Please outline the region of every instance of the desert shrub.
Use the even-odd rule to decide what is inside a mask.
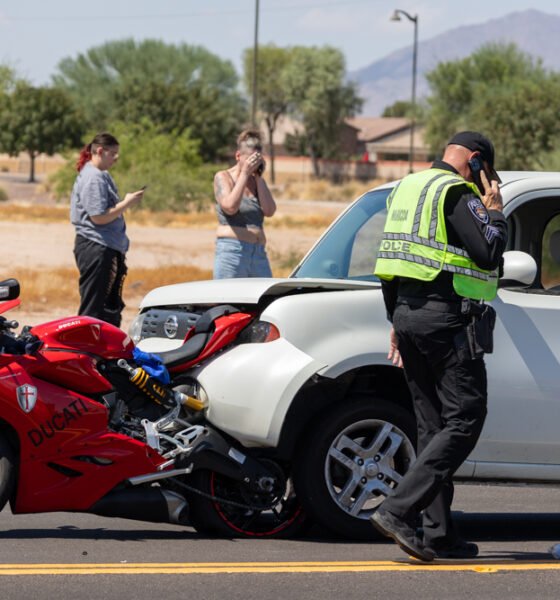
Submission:
[[[0,187],[0,202],[3,202],[8,200],[8,195],[5,189]]]
[[[136,125],[118,123],[109,129],[120,141],[120,154],[119,161],[111,171],[122,198],[128,192],[137,190],[144,185],[148,186],[141,207],[158,211],[169,210],[178,212],[204,210],[212,204],[212,190],[214,173],[221,167],[214,165],[203,164],[199,152],[199,142],[191,138],[189,131],[179,133],[160,133],[150,121],[145,120]],[[69,199],[76,175],[75,166],[76,154],[68,156],[67,165],[48,179],[52,191],[58,199]],[[91,139],[94,134],[90,134],[87,139]]]

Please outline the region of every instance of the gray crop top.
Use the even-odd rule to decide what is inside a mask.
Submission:
[[[234,227],[241,227],[246,228],[249,226],[263,228],[264,215],[257,197],[244,195],[241,200],[239,209],[234,215],[229,215],[225,213],[220,205],[216,201],[216,210],[219,224]]]

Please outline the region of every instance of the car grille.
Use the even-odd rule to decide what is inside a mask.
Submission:
[[[195,325],[201,315],[183,310],[173,310],[152,308],[145,313],[142,324],[141,339],[156,337],[170,339],[183,339],[190,328]]]

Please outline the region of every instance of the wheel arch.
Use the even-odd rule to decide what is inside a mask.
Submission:
[[[350,402],[354,399],[367,397],[382,398],[403,408],[413,414],[412,400],[404,376],[403,370],[396,367],[385,365],[368,365],[344,373],[333,379],[315,376],[308,380],[295,396],[286,414],[280,435],[277,450],[279,458],[288,459],[292,457],[302,437],[313,428],[313,423],[340,402]]]

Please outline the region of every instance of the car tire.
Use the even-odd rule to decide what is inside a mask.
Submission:
[[[365,540],[378,539],[379,535],[368,520],[377,507],[411,465],[415,458],[416,427],[413,415],[401,407],[381,399],[360,397],[349,400],[313,425],[311,436],[301,442],[295,456],[294,483],[297,494],[310,518],[337,535],[348,539]]]
[[[15,483],[15,476],[16,472],[15,461],[15,454],[11,446],[5,438],[0,435],[0,511],[3,510],[6,504],[10,499],[12,495]]]

